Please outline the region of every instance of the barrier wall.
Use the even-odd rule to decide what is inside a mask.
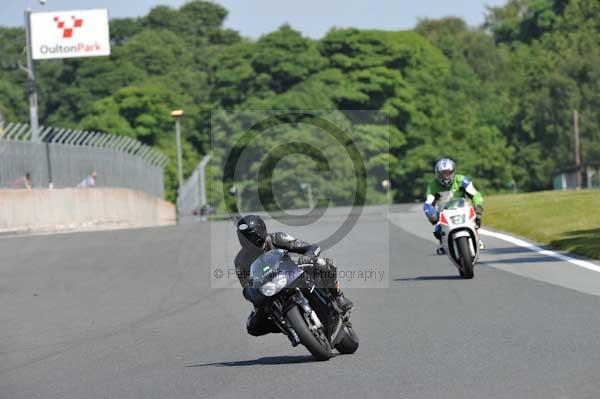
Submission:
[[[143,192],[118,188],[70,188],[68,189],[44,189],[20,190],[6,189],[0,190],[0,233],[27,233],[96,230],[172,225],[176,223],[176,213],[174,205],[166,201]]]

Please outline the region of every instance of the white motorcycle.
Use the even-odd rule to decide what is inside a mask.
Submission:
[[[476,212],[470,202],[463,198],[452,199],[444,205],[439,214],[439,223],[441,227],[442,239],[442,246],[453,264],[458,268],[461,277],[465,279],[472,279],[474,275],[473,271],[473,267],[478,257],[480,249],[479,244],[479,234],[475,224]]]

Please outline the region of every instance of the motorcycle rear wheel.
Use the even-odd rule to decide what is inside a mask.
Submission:
[[[316,360],[321,361],[329,360],[333,355],[330,344],[323,331],[319,329],[313,334],[309,326],[313,325],[312,320],[303,316],[303,312],[296,305],[287,312],[287,319],[297,334],[302,344],[306,347]],[[314,335],[318,333],[318,337]]]

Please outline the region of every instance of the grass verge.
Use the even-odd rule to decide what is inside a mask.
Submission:
[[[570,253],[578,254],[593,258],[600,259],[600,212],[597,208],[600,204],[600,191],[596,190],[588,191],[553,191],[508,195],[502,195],[486,197],[484,205],[485,209],[483,224],[492,228],[516,234]]]

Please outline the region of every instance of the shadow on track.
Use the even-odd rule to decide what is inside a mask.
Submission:
[[[482,265],[493,264],[521,264],[542,263],[557,262],[561,262],[562,260],[550,256],[534,254],[533,256],[512,258],[504,259],[496,259],[481,261],[476,264]]]
[[[499,247],[501,248],[493,247],[489,247],[485,249],[482,253],[489,254],[494,254],[498,255],[507,254],[524,253],[528,253],[532,252],[528,249],[523,247],[517,246],[513,246],[511,247]],[[484,240],[485,242],[485,238],[484,236]]]
[[[425,281],[446,280],[461,280],[461,277],[458,275],[446,275],[444,276],[422,276],[410,278],[401,278],[395,279],[392,281]]]
[[[563,250],[569,250],[575,253],[594,258],[600,257],[600,228],[593,229],[570,231],[562,234],[560,238],[551,242],[551,245]]]
[[[272,365],[289,364],[300,363],[315,362],[316,360],[311,356],[276,356],[272,357],[264,357],[256,359],[239,361],[210,363],[194,365],[189,365],[185,367],[204,367],[208,366],[223,367],[235,367],[259,365]]]

